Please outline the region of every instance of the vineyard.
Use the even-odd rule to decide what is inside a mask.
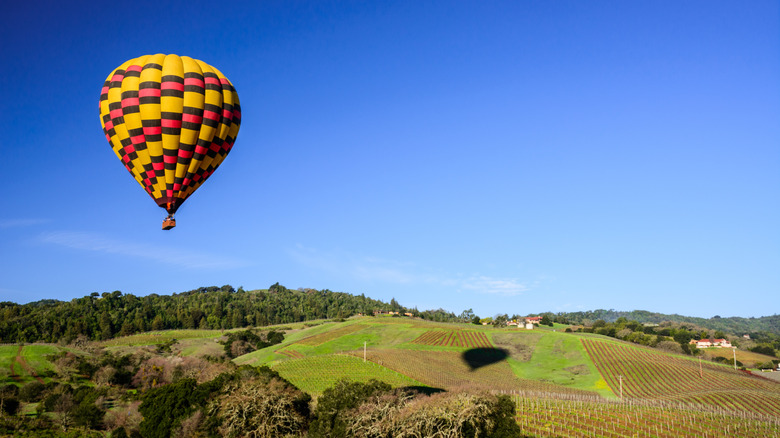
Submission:
[[[302,390],[313,395],[319,395],[326,389],[334,385],[339,379],[347,378],[353,381],[365,382],[371,379],[379,380],[387,383],[394,387],[409,386],[420,386],[420,382],[372,362],[364,362],[362,358],[346,355],[337,355],[324,355],[284,361],[272,368],[283,377]]]
[[[524,394],[513,397],[517,407],[516,419],[525,433],[541,437],[587,437],[636,438],[654,437],[675,438],[683,436],[708,438],[715,437],[780,438],[780,420],[712,410],[698,410],[679,405],[640,400],[620,403],[583,399],[561,400],[547,399],[535,394]]]
[[[308,337],[301,339],[296,343],[309,346],[317,346],[327,342],[359,331],[365,328],[365,326],[360,324],[351,324],[334,329]]]
[[[449,351],[393,350],[375,350],[368,352],[366,359],[415,379],[430,387],[452,390],[463,388],[489,390],[525,390],[545,392],[560,394],[570,394],[593,395],[593,393],[544,382],[517,378],[505,360],[484,365],[473,369],[463,358],[462,353]],[[363,352],[354,352],[356,356]]]
[[[492,346],[485,333],[481,332],[461,330],[451,330],[447,331],[433,330],[429,330],[418,337],[412,343],[421,345],[436,346],[470,348],[490,348]]]
[[[582,339],[583,344],[602,375],[614,393],[619,395],[621,386],[625,398],[672,400],[681,402],[713,406],[726,410],[740,412],[747,412],[776,417],[780,416],[780,386],[776,383],[760,377],[750,375],[719,364],[697,362],[686,358],[613,342],[590,339]]]
[[[305,357],[302,353],[294,350],[278,350],[280,351],[276,351],[276,353],[290,358],[297,359]]]

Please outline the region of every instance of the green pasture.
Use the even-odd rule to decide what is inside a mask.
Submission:
[[[62,350],[58,347],[50,345],[25,345],[22,350],[22,356],[28,366],[35,371],[39,375],[47,371],[53,371],[54,369],[53,365],[47,358],[47,356],[58,353]]]
[[[101,342],[100,345],[104,347],[135,346],[141,346],[162,344],[172,340],[216,338],[220,337],[226,332],[219,330],[166,330],[164,331],[157,331],[141,333],[112,339]]]
[[[507,359],[514,373],[520,378],[547,382],[583,390],[594,391],[607,398],[616,398],[591,360],[577,336],[570,334],[547,331],[535,333],[541,334],[533,348],[532,356],[525,362],[512,357]]]
[[[16,383],[23,384],[33,380],[33,377],[28,370],[15,360],[19,350],[19,345],[5,345],[0,347],[0,383]],[[53,365],[47,358],[48,355],[55,354],[63,350],[59,347],[51,345],[42,345],[32,344],[23,346],[21,353],[22,358],[30,369],[39,375],[54,369]],[[18,381],[11,379],[11,367],[12,363],[19,380]],[[41,376],[46,381],[51,379]]]
[[[18,351],[18,345],[2,345],[0,348],[0,375],[4,380],[9,377],[11,372],[10,368],[13,363]],[[16,371],[18,374],[20,371],[18,366],[14,366]]]
[[[321,355],[281,362],[272,368],[283,377],[302,390],[316,396],[321,395],[324,390],[332,386],[340,379],[346,378],[354,381],[367,382],[370,378],[385,382],[394,387],[411,386],[423,386],[421,383],[406,376],[371,362],[363,362],[362,358],[344,355]]]

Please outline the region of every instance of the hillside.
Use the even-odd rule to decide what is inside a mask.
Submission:
[[[140,297],[118,291],[93,294],[66,302],[53,300],[45,300],[22,305],[0,301],[0,342],[70,342],[80,336],[92,340],[102,340],[155,330],[190,329],[203,329],[220,330],[244,327],[291,323],[324,318],[337,318],[380,310],[410,311],[394,301],[387,303],[358,295],[322,290],[307,289],[291,290],[276,283],[266,290],[245,291],[228,285],[220,287],[206,287],[170,295],[151,295]]]
[[[667,353],[594,334],[566,333],[550,328],[528,330],[458,323],[443,323],[405,317],[377,316],[276,325],[258,333],[284,332],[283,342],[225,361],[222,342],[238,330],[172,330],[148,332],[78,346],[36,345],[8,345],[0,347],[0,388],[9,384],[25,387],[35,382],[57,385],[65,381],[82,385],[93,385],[103,396],[107,416],[116,409],[138,409],[134,399],[155,389],[175,385],[177,377],[192,377],[207,387],[224,372],[241,372],[237,365],[266,366],[309,395],[320,397],[343,378],[362,383],[375,379],[397,388],[414,388],[426,394],[492,392],[511,394],[517,408],[516,419],[528,436],[601,436],[630,437],[642,430],[641,436],[727,436],[732,432],[744,437],[780,436],[780,383],[719,364]],[[22,405],[19,412],[34,412],[40,404],[33,401]],[[130,372],[123,379],[118,373],[124,369]]]

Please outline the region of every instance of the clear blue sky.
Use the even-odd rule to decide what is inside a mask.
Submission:
[[[210,285],[264,289],[277,281],[290,288],[307,287],[361,294],[424,309],[441,307],[457,313],[470,307],[479,315],[604,309],[638,309],[701,316],[763,316],[780,311],[780,8],[775,1],[688,1],[254,2],[136,2],[82,6],[77,2],[10,2],[0,18],[0,130],[0,299],[24,303],[45,298],[67,300],[97,291],[168,294]],[[177,212],[178,226],[170,233],[159,230],[164,214],[119,163],[102,135],[97,101],[105,76],[127,59],[158,52],[190,56],[216,66],[234,83],[242,102],[242,125],[235,147],[220,168]]]

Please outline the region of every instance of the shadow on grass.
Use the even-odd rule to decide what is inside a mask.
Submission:
[[[474,371],[479,368],[488,365],[502,361],[508,357],[508,351],[502,348],[476,348],[465,351],[462,355],[463,361]]]

